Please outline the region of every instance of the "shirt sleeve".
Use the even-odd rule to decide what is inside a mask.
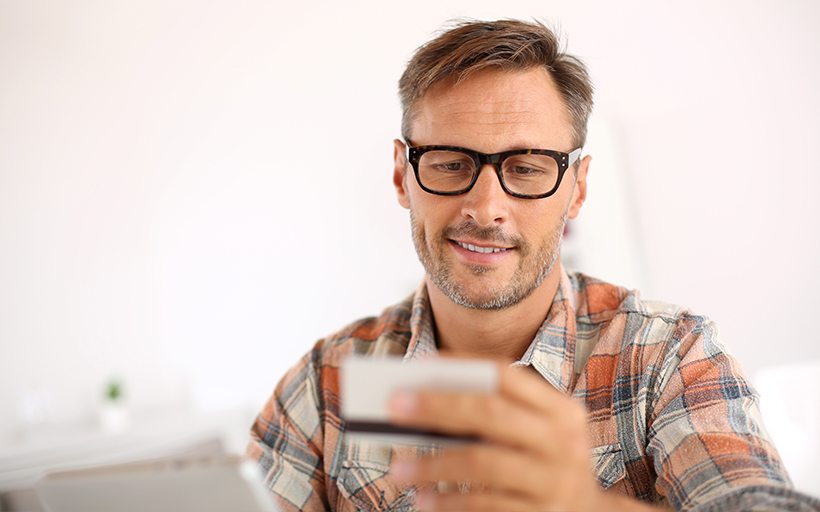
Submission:
[[[323,464],[323,428],[320,420],[321,404],[321,392],[318,375],[313,358],[318,351],[315,347],[313,352],[306,355],[283,378],[251,427],[249,443],[246,450],[246,456],[258,462],[264,472],[264,483],[272,492],[275,500],[282,511],[321,511],[330,510],[326,491]]]
[[[787,473],[763,426],[756,393],[744,378],[737,363],[718,342],[716,325],[705,317],[687,316],[677,323],[660,367],[656,390],[657,398],[649,413],[647,452],[652,456],[657,477],[656,488],[676,510],[820,510],[820,501],[793,490]]]

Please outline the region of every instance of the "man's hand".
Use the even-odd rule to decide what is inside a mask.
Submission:
[[[449,392],[426,391],[397,393],[391,400],[391,422],[401,425],[421,427],[445,433],[477,436],[481,442],[446,448],[439,454],[418,459],[396,459],[391,468],[391,474],[404,483],[451,482],[471,482],[470,493],[461,494],[456,485],[448,492],[418,494],[417,506],[425,510],[514,511],[585,511],[612,510],[610,499],[600,488],[591,468],[586,412],[582,404],[552,388],[549,384],[526,369],[499,364],[499,390],[495,393]]]

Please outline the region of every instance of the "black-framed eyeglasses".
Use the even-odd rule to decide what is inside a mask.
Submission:
[[[460,195],[468,192],[476,184],[481,169],[488,164],[493,166],[504,191],[514,197],[528,199],[538,199],[551,196],[557,191],[567,169],[579,159],[583,148],[578,148],[568,153],[546,149],[520,149],[491,154],[486,154],[464,147],[441,145],[413,146],[411,141],[407,139],[408,153],[408,160],[412,166],[418,183],[423,190],[429,193],[440,195]]]

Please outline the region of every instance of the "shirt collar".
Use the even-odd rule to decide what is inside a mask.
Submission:
[[[410,328],[411,336],[404,357],[404,361],[434,355],[438,353],[437,345],[433,328],[432,314],[426,284],[424,280],[417,290],[412,301],[410,323]]]
[[[566,393],[570,391],[574,383],[575,373],[574,364],[576,340],[576,321],[577,297],[571,281],[563,266],[559,266],[560,277],[559,286],[545,319],[528,348],[514,366],[532,366],[538,373],[559,390]]]
[[[512,366],[531,366],[545,379],[560,391],[568,393],[572,388],[575,375],[574,366],[576,335],[576,323],[577,297],[569,276],[558,261],[560,277],[559,285],[545,319],[532,341],[519,360]],[[432,315],[427,288],[423,281],[413,297],[410,324],[411,335],[404,357],[404,361],[436,355],[438,351],[433,328]]]

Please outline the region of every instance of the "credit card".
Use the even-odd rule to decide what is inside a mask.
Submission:
[[[345,435],[357,439],[392,444],[424,445],[469,442],[476,439],[427,430],[394,425],[389,422],[388,403],[393,393],[402,390],[424,390],[494,392],[498,386],[497,366],[492,361],[440,358],[406,361],[399,357],[368,357],[350,356],[341,365],[341,412],[346,424]]]

